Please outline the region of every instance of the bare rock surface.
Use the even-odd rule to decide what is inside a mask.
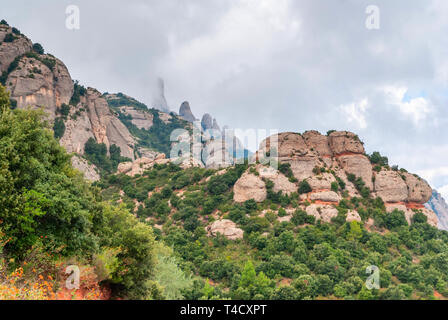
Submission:
[[[359,214],[356,210],[350,210],[347,214],[346,221],[349,222],[355,221],[359,222],[363,221],[362,220]]]
[[[89,164],[87,160],[82,158],[78,156],[73,156],[71,160],[72,166],[82,172],[83,172],[85,179],[92,182],[98,181],[100,180],[100,176],[97,169],[93,164]]]
[[[344,155],[339,157],[338,160],[342,169],[348,173],[353,174],[357,177],[361,177],[365,183],[366,187],[373,191],[372,175],[373,176],[372,170],[372,166],[369,159],[365,156],[360,154],[358,155]]]
[[[386,202],[400,202],[408,200],[408,188],[405,182],[397,171],[389,171],[383,170],[375,175],[375,184],[374,188],[377,196],[382,198]]]
[[[207,231],[209,236],[215,236],[219,233],[231,240],[235,240],[244,238],[243,237],[244,231],[236,226],[236,225],[233,221],[226,219],[221,219],[223,220],[218,220],[214,222],[209,226],[206,227],[206,231]]]
[[[408,188],[408,202],[415,202],[423,204],[428,202],[432,195],[432,189],[428,183],[422,179],[411,174],[406,172],[400,174],[405,178],[405,182]]]
[[[343,199],[335,192],[331,191],[323,191],[321,192],[314,192],[310,194],[310,200],[314,201],[333,202],[337,202],[337,203]]]
[[[364,147],[362,143],[359,139],[357,135],[351,132],[343,131],[337,131],[329,134],[329,142],[332,152],[336,155],[347,153],[363,154],[365,152]]]
[[[251,199],[255,200],[257,202],[261,202],[265,200],[267,196],[267,192],[265,184],[263,180],[259,177],[255,175],[248,172],[245,172],[235,184],[234,187],[234,201],[241,203]]]
[[[332,206],[328,205],[324,205],[312,204],[306,207],[306,213],[313,216],[317,219],[315,220],[321,220],[325,222],[331,222],[331,218],[337,217],[338,213],[338,210]]]

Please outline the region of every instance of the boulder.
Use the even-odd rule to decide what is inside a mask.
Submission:
[[[407,200],[408,196],[408,188],[405,182],[402,178],[398,172],[394,171],[383,170],[375,175],[375,179],[374,190],[377,196],[383,199],[384,202],[402,202]]]
[[[245,172],[238,181],[234,184],[234,202],[242,203],[248,200],[252,199],[257,202],[261,202],[265,200],[267,196],[267,192],[265,184],[263,180],[259,177],[255,175],[248,172]]]
[[[207,231],[209,236],[215,236],[219,233],[223,235],[227,238],[231,240],[242,239],[244,233],[242,229],[238,228],[234,222],[230,220],[224,219],[220,220],[218,220],[214,222],[209,226],[206,227],[206,231]]]

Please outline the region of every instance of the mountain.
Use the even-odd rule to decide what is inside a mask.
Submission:
[[[278,133],[265,139],[251,156],[235,136],[235,131],[219,125],[212,115],[206,114],[197,122],[188,102],[181,103],[179,115],[167,111],[163,82],[159,82],[159,103],[148,106],[123,93],[102,93],[72,80],[64,64],[1,20],[0,25],[0,79],[10,93],[10,102],[4,87],[0,85],[0,191],[0,283],[0,297],[55,298],[52,293],[68,297],[74,295],[59,285],[66,279],[64,268],[82,261],[83,280],[79,298],[164,299],[235,299],[239,300],[358,299],[442,299],[448,297],[448,232],[436,229],[446,222],[432,210],[440,210],[432,189],[424,179],[388,163],[388,159],[377,152],[368,155],[359,136],[349,131],[330,131],[324,134],[315,131]],[[373,265],[382,272],[378,287],[368,291],[366,268]],[[26,107],[42,107],[46,114],[30,110]],[[74,167],[84,172],[84,177],[96,182],[88,184]],[[54,286],[40,293],[44,281]],[[238,161],[238,155],[244,154],[244,161]],[[16,283],[23,270],[25,277]],[[10,279],[8,270],[16,270]]]
[[[165,87],[163,79],[158,79],[151,108],[133,98],[122,93],[113,94],[100,92],[94,88],[86,88],[77,81],[73,81],[67,68],[62,61],[50,54],[45,54],[41,44],[35,44],[19,31],[5,23],[0,25],[0,59],[1,83],[8,88],[13,108],[38,107],[42,106],[50,122],[54,124],[55,136],[60,139],[60,143],[69,152],[74,154],[72,164],[78,169],[85,173],[85,177],[95,182],[105,173],[117,170],[117,165],[103,164],[111,154],[111,148],[119,151],[118,162],[143,158],[153,159],[162,153],[169,158],[173,145],[179,137],[171,137],[171,133],[177,129],[192,132],[195,119],[187,101],[181,104],[179,115],[170,112],[164,93]],[[196,164],[211,167],[221,166],[217,157],[226,159],[225,166],[230,165],[245,151],[238,139],[213,135],[213,142],[209,141],[211,137],[204,133],[205,128],[201,130],[199,152],[201,157]],[[94,147],[88,150],[99,149],[93,143],[105,146],[106,154],[101,156],[104,161],[97,160],[98,155],[84,153],[87,142]],[[217,122],[207,115],[210,119],[209,129],[220,131]],[[238,149],[233,152],[234,141]],[[222,137],[221,144],[216,140]]]
[[[428,203],[425,204],[425,207],[433,211],[437,214],[437,216],[439,223],[439,228],[443,230],[447,230],[448,232],[448,205],[442,195],[435,190],[434,190],[432,194],[432,196]]]

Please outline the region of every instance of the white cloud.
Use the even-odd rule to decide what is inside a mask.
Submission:
[[[366,114],[366,112],[369,107],[368,99],[364,97],[364,99],[360,101],[357,103],[353,103],[345,105],[341,105],[339,108],[347,117],[348,122],[357,124],[359,128],[364,129],[367,127]]]
[[[448,200],[448,185],[446,185],[442,187],[437,189],[437,190],[447,202]]]
[[[405,96],[408,90],[408,88],[401,86],[388,86],[381,88],[386,96],[386,102],[398,108],[401,113],[406,116],[410,118],[416,126],[422,125],[421,124],[433,110],[431,103],[423,97],[418,97],[407,100],[409,101],[404,101]]]

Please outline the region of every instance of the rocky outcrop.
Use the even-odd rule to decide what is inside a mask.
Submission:
[[[80,155],[84,155],[84,147],[86,142],[91,138],[95,139],[92,128],[92,124],[90,120],[88,112],[85,110],[80,113],[80,115],[75,118],[73,117],[75,110],[72,110],[69,118],[65,123],[66,130],[63,136],[60,140],[60,144],[70,153],[76,153]]]
[[[186,120],[186,121],[193,122],[197,121],[196,117],[193,114],[190,107],[189,102],[186,101],[182,103],[179,110],[179,114],[182,118]]]
[[[425,204],[425,207],[429,210],[431,210],[436,213],[438,221],[438,226],[440,229],[448,231],[448,205],[442,195],[440,194],[435,190],[434,190],[430,199],[428,203]]]
[[[344,131],[337,131],[329,134],[329,141],[330,147],[334,155],[339,155],[348,153],[363,154],[365,153],[365,151],[362,143],[356,134],[350,132]]]
[[[266,187],[264,181],[260,177],[248,172],[245,172],[238,181],[234,184],[234,202],[242,203],[248,200],[252,199],[257,202],[261,202],[265,200],[267,196],[267,192]]]
[[[170,159],[166,159],[164,154],[160,154],[155,158],[147,158],[143,157],[136,160],[132,162],[128,162],[120,163],[118,167],[117,174],[125,174],[132,177],[143,174],[147,170],[151,169],[155,164],[165,164],[170,162]]]
[[[306,207],[306,213],[309,215],[314,216],[317,220],[321,220],[325,222],[331,222],[331,219],[337,217],[338,215],[338,210],[332,206],[330,205],[326,205],[312,204]]]
[[[124,107],[120,107],[120,111],[127,116],[131,116],[131,123],[135,125],[137,128],[142,129],[148,130],[152,127],[153,123],[153,119],[154,117],[151,113],[138,110],[133,107],[127,106],[122,106]]]
[[[134,150],[135,142],[133,137],[129,132],[125,125],[111,112],[107,102],[98,91],[92,88],[88,88],[86,97],[85,98],[85,104],[87,107],[89,117],[91,124],[93,135],[98,143],[105,143],[108,149],[113,144],[120,147],[122,156],[134,160]]]
[[[209,236],[217,236],[218,233],[221,234],[227,238],[231,240],[243,239],[243,234],[244,234],[243,230],[237,227],[235,223],[230,220],[224,219],[222,220],[218,220],[214,222],[209,226],[206,227],[206,231],[207,231]]]
[[[323,174],[316,175],[306,179],[313,191],[320,190],[330,190],[331,188],[331,184],[336,181],[335,177],[332,174],[328,173],[321,173]]]
[[[432,195],[432,189],[427,182],[417,176],[413,175],[409,173],[405,172],[400,174],[403,178],[408,188],[408,196],[407,201],[409,202],[424,203],[428,202]]]
[[[330,191],[323,191],[321,192],[315,192],[311,193],[310,198],[311,201],[315,201],[332,202],[339,203],[342,199],[336,192]]]
[[[77,169],[83,173],[86,180],[93,182],[98,181],[100,180],[100,176],[97,169],[93,164],[89,164],[87,160],[82,158],[78,156],[73,156],[71,160],[73,167]]]
[[[365,156],[360,154],[354,155],[343,155],[338,157],[338,161],[341,167],[346,173],[353,174],[357,177],[360,177],[364,181],[366,186],[371,190],[373,190],[372,175],[373,177],[372,166],[369,159]]]
[[[12,34],[12,28],[5,25],[1,25],[0,28],[0,74],[6,71],[15,58],[24,54],[32,50],[32,43],[29,39],[22,35],[14,35],[18,38],[11,42],[2,42],[7,34]]]
[[[347,212],[346,222],[350,222],[354,221],[361,222],[362,220],[359,214],[356,210],[351,210]]]
[[[387,203],[386,205],[386,209],[388,213],[393,212],[391,211],[397,210],[401,211],[405,213],[405,217],[409,225],[412,223],[412,218],[417,212],[421,211],[427,218],[427,223],[435,227],[438,227],[438,221],[437,216],[433,211],[426,208],[422,208],[418,209],[409,208],[404,204],[391,203]]]
[[[290,182],[288,178],[283,174],[276,170],[270,167],[259,164],[256,168],[257,171],[260,175],[260,177],[271,180],[273,182],[274,186],[272,191],[276,193],[280,192],[280,191],[284,194],[289,195],[297,191],[298,186],[294,183]]]
[[[65,65],[59,60],[51,56],[45,55],[39,55],[37,59],[29,57],[24,57],[20,60],[17,68],[9,74],[6,84],[11,94],[11,98],[17,101],[17,108],[23,108],[30,106],[43,106],[50,119],[56,118],[56,110],[63,104],[68,104],[73,94],[73,83],[70,75]],[[52,61],[49,63],[44,63],[41,61]]]
[[[375,175],[375,181],[374,190],[377,196],[382,198],[386,202],[402,202],[408,200],[408,188],[405,182],[399,174],[395,171],[389,171],[383,170]]]

